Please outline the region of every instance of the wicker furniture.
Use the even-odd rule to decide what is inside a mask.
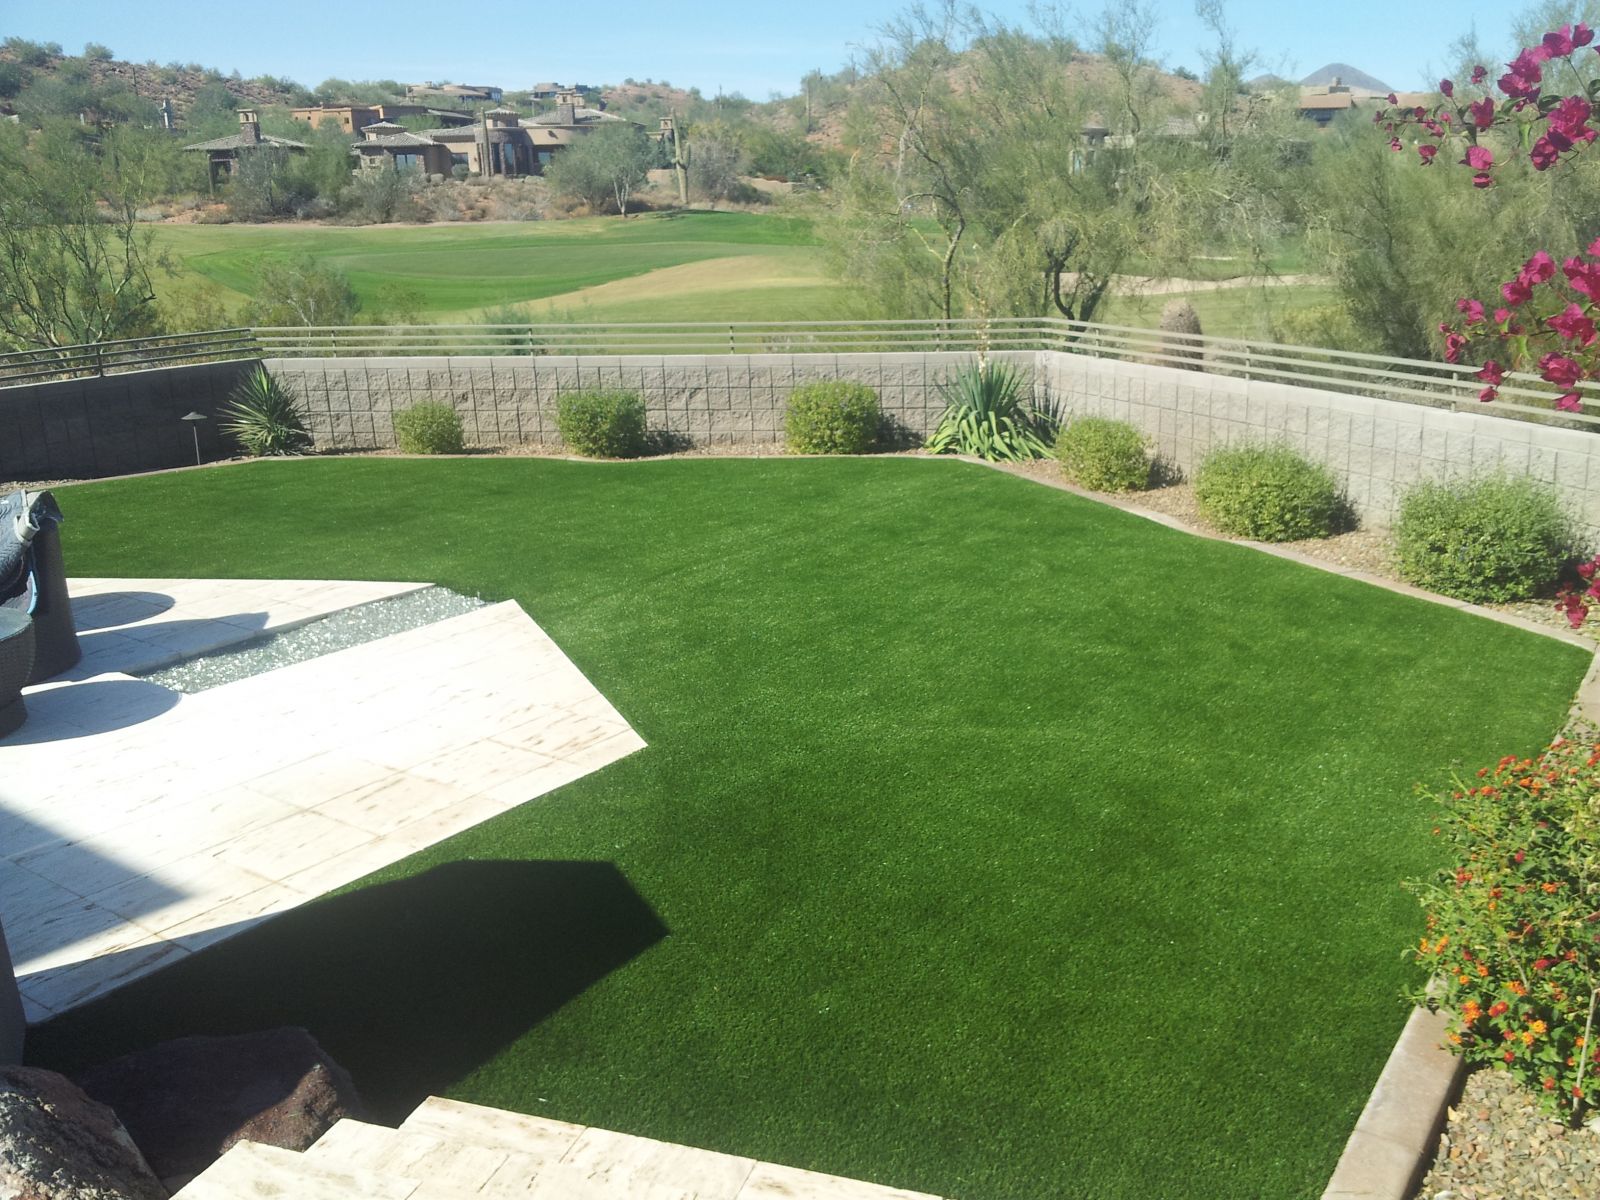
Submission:
[[[24,614],[0,606],[0,739],[16,730],[26,718],[26,710],[21,691],[28,681],[34,664],[35,650],[35,633],[32,620]]]
[[[0,564],[14,573],[0,579],[0,607],[19,611],[34,618],[36,650],[28,683],[37,683],[68,670],[80,660],[81,652],[71,609],[58,528],[62,516],[50,492],[30,493],[24,491],[0,498]]]

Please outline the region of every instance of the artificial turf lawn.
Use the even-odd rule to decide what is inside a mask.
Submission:
[[[650,748],[373,877],[379,881],[272,922],[32,1032],[30,1057],[69,1068],[167,1036],[303,1023],[345,1064],[385,1115],[398,1116],[426,1091],[958,1197],[1316,1197],[1405,1017],[1398,998],[1420,912],[1397,882],[1433,864],[1429,809],[1412,784],[1538,746],[1557,729],[1587,661],[1577,648],[1227,544],[1205,541],[984,468],[923,459],[687,461],[626,465],[498,460],[278,462],[62,489],[69,570],[86,575],[416,578],[523,604],[641,733]]]

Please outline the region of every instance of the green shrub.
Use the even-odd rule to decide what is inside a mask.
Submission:
[[[450,404],[435,402],[424,402],[394,414],[393,423],[397,444],[400,450],[409,454],[458,454],[464,451],[464,438],[461,418]]]
[[[1213,451],[1201,464],[1195,478],[1195,493],[1201,516],[1225,533],[1270,542],[1330,536],[1346,511],[1335,478],[1328,469],[1311,461],[1284,445],[1246,445]]]
[[[313,440],[305,425],[305,414],[294,392],[274,379],[263,367],[257,366],[231,393],[229,406],[221,411],[221,430],[234,438],[249,455],[259,457],[297,454],[311,447]]]
[[[646,443],[645,404],[637,392],[593,390],[565,394],[558,398],[558,429],[563,440],[574,453],[589,457],[624,458],[637,456],[644,451]]]
[[[1047,421],[1028,403],[1022,378],[1009,364],[980,361],[962,370],[953,381],[940,389],[947,404],[925,446],[930,452],[967,454],[989,460],[1019,461],[1043,457],[1049,450],[1041,434]]]
[[[1152,465],[1144,436],[1132,424],[1107,418],[1087,417],[1072,421],[1062,427],[1056,441],[1055,452],[1067,479],[1083,487],[1103,491],[1141,490],[1148,486]]]
[[[798,454],[859,454],[868,452],[876,438],[881,415],[877,393],[863,384],[840,380],[812,383],[794,389],[789,396],[786,417],[787,449]]]
[[[1501,602],[1529,598],[1554,582],[1562,560],[1570,551],[1574,540],[1571,526],[1553,488],[1525,477],[1500,472],[1441,481],[1422,481],[1403,494],[1393,531],[1401,577],[1420,587],[1471,602]]]

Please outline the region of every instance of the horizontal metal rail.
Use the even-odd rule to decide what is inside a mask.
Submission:
[[[0,354],[0,386],[55,380],[101,376],[120,372],[213,361],[224,361],[260,357],[260,349],[251,329],[245,328],[185,334],[165,335],[13,352]]]
[[[0,385],[95,375],[190,362],[252,357],[633,356],[895,353],[978,353],[1044,350],[1194,370],[1253,381],[1301,386],[1581,428],[1600,428],[1600,416],[1554,411],[1558,391],[1530,373],[1509,374],[1493,402],[1480,402],[1476,367],[1347,351],[1071,320],[1049,316],[954,320],[583,322],[264,327],[233,329],[0,354]],[[1600,399],[1600,387],[1586,383],[1578,388],[1586,400]]]

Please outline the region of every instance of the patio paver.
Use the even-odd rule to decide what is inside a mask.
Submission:
[[[76,672],[28,690],[29,721],[0,745],[0,903],[28,1018],[38,1022],[569,782],[644,746],[644,741],[516,603],[503,603],[188,696],[125,675],[170,661],[176,645],[208,648],[236,643],[341,608],[428,585],[255,581],[73,580],[74,606],[90,667],[118,663],[120,671]],[[116,638],[94,646],[100,631]]]

